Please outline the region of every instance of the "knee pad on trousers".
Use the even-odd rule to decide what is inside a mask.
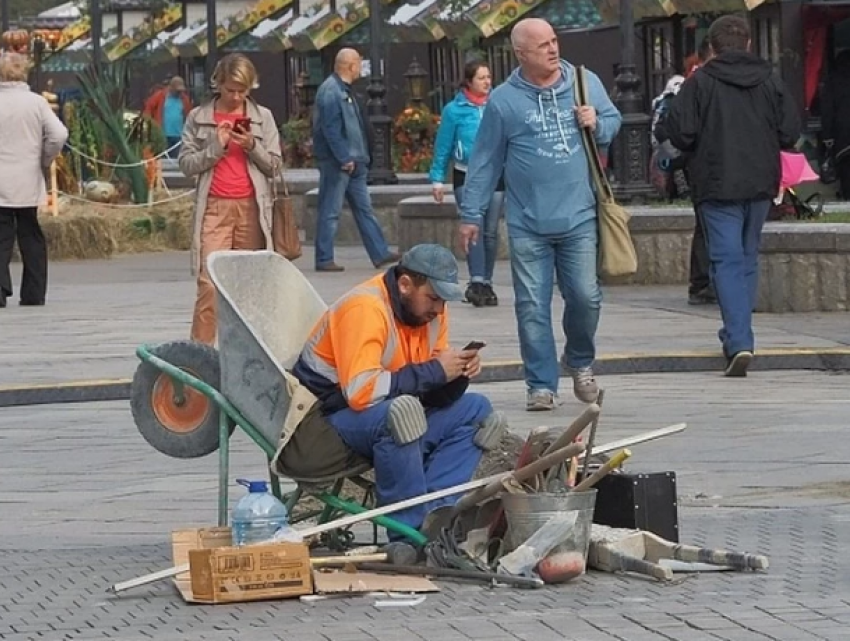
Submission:
[[[478,425],[478,428],[473,438],[473,443],[483,450],[488,451],[496,449],[499,445],[508,428],[508,423],[506,415],[500,411],[494,411]]]
[[[390,403],[387,420],[387,428],[397,445],[405,445],[415,441],[422,437],[427,429],[427,421],[424,409],[418,398],[405,395],[396,398]]]

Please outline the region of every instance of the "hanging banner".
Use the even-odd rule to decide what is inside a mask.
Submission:
[[[292,41],[296,48],[312,49],[319,50],[327,46],[369,18],[369,6],[366,0],[354,0],[337,9],[336,13],[330,13],[307,27],[299,35],[299,42]]]
[[[112,40],[104,45],[103,51],[108,61],[116,61],[141,46],[145,44],[162,32],[179,23],[183,17],[182,4],[171,5],[156,15],[156,17],[148,16],[143,22],[126,33]]]
[[[287,29],[295,18],[293,9],[290,9],[276,18],[269,18],[263,22],[251,32],[251,35],[259,41],[259,46],[262,51],[279,52],[289,49],[291,45],[285,35]]]
[[[465,12],[466,19],[474,24],[485,37],[489,37],[514,23],[526,13],[547,0],[489,0],[480,3]]]
[[[445,10],[440,3],[431,5],[422,15],[415,19],[425,27],[435,40],[440,40],[446,37],[445,32],[439,22],[439,17]]]
[[[251,6],[223,19],[217,27],[216,34],[217,46],[221,47],[240,35],[252,29],[264,20],[271,17],[291,4],[292,0],[260,0]],[[191,39],[185,46],[197,50],[199,56],[205,56],[208,48],[207,44],[206,31],[202,30]]]
[[[87,35],[90,30],[90,20],[87,16],[63,28],[60,40],[56,48],[53,53],[58,52],[74,42]]]

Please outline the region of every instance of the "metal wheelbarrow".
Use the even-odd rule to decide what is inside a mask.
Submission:
[[[339,513],[357,514],[366,511],[373,496],[372,483],[361,475],[371,469],[371,463],[351,453],[338,458],[338,465],[329,470],[326,461],[316,461],[316,474],[310,474],[309,451],[305,452],[302,444],[315,442],[317,421],[301,421],[317,400],[287,371],[294,365],[311,330],[327,306],[303,274],[292,263],[274,252],[230,251],[212,253],[206,264],[217,293],[218,349],[189,341],[179,341],[153,346],[141,345],[136,352],[141,361],[132,382],[131,407],[136,425],[144,438],[158,451],[176,458],[195,458],[219,451],[219,482],[218,525],[228,524],[229,438],[237,425],[266,455],[273,493],[285,502],[294,522],[315,517],[320,524],[334,519]],[[298,451],[299,459],[307,459],[307,465],[299,466],[295,490],[282,497],[279,476],[285,473],[287,448],[297,447],[301,436],[302,449]],[[421,533],[391,518],[382,515],[372,521],[421,545],[427,541]],[[306,491],[311,491],[324,506],[321,510],[295,515],[294,510]],[[365,490],[366,498],[359,503],[340,497],[346,479]],[[338,439],[337,449],[349,452],[332,428],[325,427],[319,436],[320,440]],[[342,532],[344,539],[336,544],[350,542],[350,533]]]

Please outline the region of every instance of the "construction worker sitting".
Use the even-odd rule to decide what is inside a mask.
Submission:
[[[460,350],[449,347],[447,301],[462,300],[457,263],[451,252],[438,244],[417,245],[402,256],[399,264],[352,289],[333,304],[316,324],[292,372],[319,400],[324,416],[351,450],[371,461],[375,469],[377,505],[386,505],[467,482],[471,479],[485,450],[496,448],[508,425],[503,413],[495,412],[485,396],[467,392],[468,382],[482,371],[478,350]],[[431,509],[456,502],[457,495],[393,513],[394,519],[418,529]]]

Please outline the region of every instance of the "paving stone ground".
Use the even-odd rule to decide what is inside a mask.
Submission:
[[[309,605],[286,601],[214,607],[185,605],[168,583],[141,588],[116,598],[104,592],[110,584],[169,566],[168,532],[179,527],[215,522],[216,458],[181,461],[157,454],[137,434],[125,402],[0,409],[0,558],[6,571],[0,578],[0,639],[28,639],[326,639],[543,640],[552,639],[644,641],[845,639],[850,619],[850,564],[844,551],[850,540],[850,476],[846,459],[847,376],[810,372],[775,372],[732,383],[713,374],[606,376],[606,407],[598,436],[606,441],[683,420],[690,425],[683,434],[634,448],[630,471],[677,471],[682,542],[766,554],[771,561],[769,572],[753,574],[715,573],[683,576],[681,582],[667,586],[640,578],[592,573],[566,586],[527,591],[442,582],[442,591],[414,609],[378,610],[370,598],[354,598]],[[563,425],[580,410],[577,403],[569,402],[545,418],[520,411],[521,383],[479,385],[510,416],[512,428],[521,435],[537,424]],[[234,438],[233,477],[262,475],[261,455],[238,433]]]
[[[637,577],[591,573],[567,585],[527,591],[441,581],[442,591],[415,608],[377,609],[371,597],[331,600],[308,606],[292,600],[225,606],[187,606],[167,582],[115,596],[106,593],[109,584],[170,566],[168,536],[173,528],[214,523],[216,503],[216,459],[176,460],[156,453],[139,437],[125,402],[0,408],[0,640],[200,640],[393,641],[397,640],[752,641],[850,640],[850,467],[850,445],[846,435],[850,404],[847,374],[784,371],[755,373],[745,380],[727,380],[715,373],[655,374],[603,377],[607,397],[598,436],[603,442],[681,421],[689,423],[685,433],[635,448],[629,471],[676,471],[682,542],[769,555],[771,566],[767,572],[684,575],[670,586]],[[174,339],[186,334],[193,285],[183,271],[186,255],[133,256],[103,263],[54,264],[49,306],[41,310],[13,307],[0,312],[0,384],[129,375],[136,364],[131,352],[138,342]],[[679,288],[622,288],[608,290],[602,335],[603,351],[712,349],[716,310],[687,308]],[[808,315],[799,317],[759,316],[763,344],[847,344],[850,337],[844,315]],[[460,306],[455,315],[458,339],[490,338],[487,355],[510,357],[515,349],[511,310],[506,304],[485,320],[480,311]],[[566,393],[558,411],[544,416],[522,412],[522,383],[478,385],[507,415],[520,436],[538,424],[566,425],[581,409]],[[232,477],[263,475],[262,457],[238,432],[233,439]],[[353,248],[340,255],[355,268],[342,279],[316,278],[320,291],[330,297],[369,272]],[[508,299],[506,272],[496,280]]]
[[[0,314],[4,343],[0,358],[0,385],[130,377],[137,363],[133,353],[139,343],[168,341],[188,337],[195,292],[187,253],[171,252],[120,257],[109,261],[64,262],[51,264],[49,302],[46,308],[19,307],[15,298]],[[718,308],[687,306],[684,286],[664,287],[606,287],[598,344],[600,354],[664,354],[698,350],[720,353],[716,337],[719,315]],[[492,360],[520,359],[507,261],[498,261],[495,282],[502,304],[496,308],[477,309],[459,303],[452,308],[452,337],[459,343],[482,338],[489,343],[485,357]],[[850,326],[847,313],[816,313],[808,314],[758,314],[756,318],[758,346],[824,348],[850,346]],[[328,302],[375,273],[361,247],[339,248],[336,258],[348,268],[344,274],[316,274],[312,269],[312,254],[309,247],[298,263]],[[562,347],[561,304],[558,298],[553,304],[553,324]]]

